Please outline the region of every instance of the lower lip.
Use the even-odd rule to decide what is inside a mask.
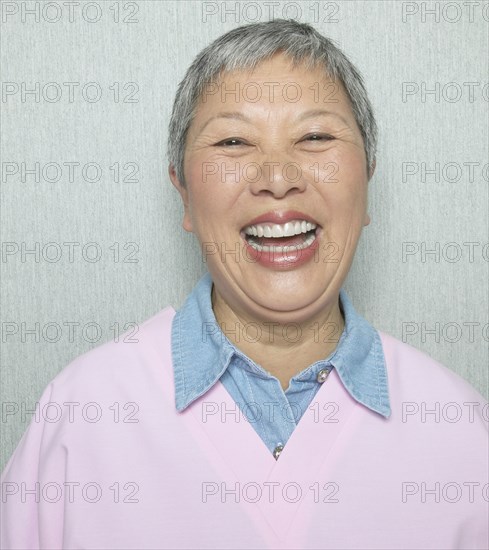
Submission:
[[[318,227],[316,231],[316,238],[309,246],[303,249],[295,249],[292,247],[284,252],[262,251],[257,250],[250,245],[242,233],[242,235],[245,245],[247,260],[251,263],[256,263],[268,268],[272,268],[282,270],[295,269],[304,265],[309,262],[315,255],[318,248],[321,229]]]

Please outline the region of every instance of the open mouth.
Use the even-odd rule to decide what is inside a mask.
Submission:
[[[316,240],[318,228],[316,224],[303,220],[298,219],[281,224],[261,223],[244,227],[242,231],[243,236],[250,246],[256,250],[262,252],[275,252],[279,253],[296,250],[302,250],[308,247]]]

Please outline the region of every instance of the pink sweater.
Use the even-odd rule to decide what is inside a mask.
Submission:
[[[386,358],[392,414],[388,420],[356,402],[344,389],[334,369],[303,416],[277,461],[245,418],[237,413],[235,403],[219,381],[181,414],[176,411],[170,339],[174,310],[168,307],[141,325],[137,343],[106,343],[77,358],[55,378],[42,395],[37,413],[2,476],[1,548],[6,549],[202,549],[489,549],[489,483],[488,407],[483,398],[462,379],[424,353],[384,333],[380,333]]]

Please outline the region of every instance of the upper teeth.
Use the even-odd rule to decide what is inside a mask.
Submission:
[[[296,220],[281,224],[264,224],[250,225],[244,228],[244,234],[260,237],[286,237],[308,232],[316,228],[316,224],[307,222],[303,220]]]

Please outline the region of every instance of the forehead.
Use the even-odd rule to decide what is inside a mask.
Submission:
[[[351,105],[347,94],[340,80],[331,78],[322,65],[308,66],[304,63],[294,66],[290,58],[280,53],[260,63],[253,69],[240,69],[221,73],[215,81],[207,84],[196,106],[195,118],[201,119],[218,110],[228,110],[234,107],[248,108],[252,109],[254,104],[283,107],[288,106],[292,110],[299,108],[324,108],[331,111],[339,110],[345,113],[351,110]]]

